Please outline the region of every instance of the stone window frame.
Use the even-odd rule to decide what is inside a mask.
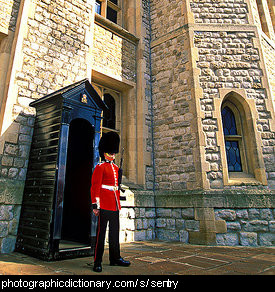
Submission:
[[[273,35],[274,37],[274,12],[274,8],[270,5],[270,1],[266,0],[255,0],[257,8],[262,31],[268,38],[272,38]]]
[[[267,3],[271,19],[272,25],[273,25],[273,29],[275,29],[275,7],[274,0],[267,0]]]
[[[216,110],[214,116],[216,117],[218,126],[217,135],[217,145],[220,146],[221,162],[223,177],[223,182],[225,186],[229,185],[267,185],[267,181],[263,156],[261,148],[261,135],[257,130],[256,121],[258,117],[255,101],[247,98],[245,89],[231,89],[220,88],[219,91],[220,97],[214,99],[214,105]],[[242,147],[240,150],[243,156],[243,172],[228,172],[227,161],[224,138],[222,119],[221,111],[223,106],[228,105],[229,101],[234,105],[232,108],[236,114],[238,126],[242,128]]]
[[[112,2],[113,1],[107,0],[98,0],[96,1],[101,2],[101,10],[100,15],[105,18],[108,19],[107,16],[107,11],[108,7],[116,11],[117,13],[117,22],[112,22],[117,24],[121,26],[122,26],[122,12],[120,0],[118,0],[118,1],[117,5]],[[95,13],[97,14],[96,11]]]
[[[107,132],[112,131],[119,133],[121,133],[121,119],[122,119],[121,115],[122,111],[121,109],[122,103],[121,96],[121,92],[117,91],[118,90],[111,89],[103,85],[98,84],[94,82],[91,83],[103,101],[104,99],[104,95],[107,94],[111,95],[113,98],[115,102],[115,110],[116,122],[115,129],[107,128],[108,127],[103,127],[103,120],[102,123],[101,128],[103,133]]]
[[[248,167],[246,154],[243,136],[243,127],[242,123],[241,114],[239,110],[236,106],[235,103],[231,102],[228,97],[222,104],[221,109],[222,110],[226,107],[228,107],[232,112],[234,116],[236,125],[237,134],[235,135],[225,135],[224,133],[224,140],[227,141],[234,141],[238,142],[239,151],[240,153],[242,172],[248,173]]]

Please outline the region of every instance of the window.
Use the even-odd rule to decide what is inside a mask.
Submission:
[[[104,94],[103,100],[109,109],[103,111],[103,127],[105,127],[111,129],[116,129],[116,108],[115,99],[109,94]]]
[[[217,113],[218,117],[217,121],[218,127],[217,134],[217,144],[220,145],[221,165],[224,185],[258,185],[260,184],[267,185],[266,173],[261,145],[261,134],[257,129],[257,122],[255,118],[257,115],[257,108],[254,100],[246,98],[246,93],[244,89],[230,89],[220,88],[219,91],[220,95],[219,98],[214,99],[215,108],[220,109]]]
[[[274,0],[256,0],[256,2],[258,10],[260,25],[261,28],[264,33],[270,38],[274,38],[274,28],[275,18],[274,13],[275,9]]]
[[[257,5],[258,9],[259,16],[261,24],[262,31],[267,35],[269,36],[269,34],[267,22],[265,12],[262,4],[262,0],[256,0]]]
[[[121,12],[121,8],[119,6],[118,0],[97,0],[95,4],[95,12],[115,23],[118,23],[119,13]]]
[[[242,138],[237,132],[235,117],[231,109],[227,106],[225,106],[222,110],[222,118],[224,135],[225,143],[226,154],[227,158],[228,170],[230,172],[240,172],[242,171],[242,167],[240,150],[239,143],[240,143]]]
[[[101,14],[101,5],[102,5],[101,1],[96,0],[98,1],[95,2],[95,12],[99,14]]]
[[[241,105],[236,101],[236,104],[234,100],[234,95],[229,94],[222,104],[221,111],[221,115],[225,153],[227,164],[227,169],[229,177],[233,177],[237,175],[249,175],[253,173],[251,165],[247,158],[250,154],[250,150],[248,148],[247,133],[245,132],[247,122],[246,121],[246,116]]]
[[[272,23],[273,27],[274,30],[275,26],[275,5],[274,0],[267,0],[268,7],[271,18]]]
[[[107,106],[109,110],[104,110],[102,114],[102,132],[106,132],[113,131],[120,133],[121,129],[121,105],[122,107],[121,100],[121,93],[115,90],[114,90],[93,82],[92,84]]]

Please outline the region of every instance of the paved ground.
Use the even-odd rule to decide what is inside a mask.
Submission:
[[[100,275],[275,275],[275,247],[227,247],[207,246],[191,245],[179,243],[153,241],[151,242],[140,242],[121,244],[121,255],[126,259],[131,261],[131,267],[125,267],[109,266],[108,257],[108,247],[105,252],[103,263],[103,270]],[[81,258],[64,260],[52,262],[47,262],[18,253],[9,254],[0,254],[0,275],[99,275],[92,271],[92,257]]]

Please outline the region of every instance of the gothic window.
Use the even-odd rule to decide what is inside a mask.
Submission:
[[[103,127],[105,127],[111,129],[116,129],[116,106],[115,99],[109,94],[104,94],[104,95],[103,99],[108,108],[108,110],[104,110],[103,113]]]
[[[274,30],[275,28],[275,4],[274,0],[267,0],[268,7],[271,18],[272,23],[273,27]]]
[[[270,38],[274,35],[274,28],[273,28],[275,20],[274,17],[274,11],[275,7],[274,4],[274,0],[264,0],[266,1],[260,0],[256,0],[258,11],[260,23],[261,28],[264,33]]]
[[[230,172],[241,172],[243,171],[241,155],[241,149],[240,145],[242,142],[242,137],[239,133],[238,128],[237,130],[236,120],[233,112],[228,106],[224,106],[222,110],[222,119],[224,135],[227,160],[228,170]]]
[[[256,106],[253,100],[249,100],[246,98],[243,89],[231,91],[227,89],[220,89],[220,99],[216,99],[215,108],[220,108],[219,117],[217,121],[220,130],[217,131],[217,138],[221,147],[220,146],[221,162],[221,167],[223,174],[223,179],[224,185],[262,184],[266,185],[267,183],[266,174],[264,166],[263,154],[261,149],[260,134],[257,130],[256,121],[254,116],[257,112]]]
[[[120,13],[121,9],[118,2],[120,1],[116,0],[96,0],[95,7],[95,11],[98,15],[99,14],[113,22],[117,24],[118,22],[118,14]]]

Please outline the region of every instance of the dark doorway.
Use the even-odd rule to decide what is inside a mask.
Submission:
[[[68,248],[72,248],[78,246],[86,246],[90,244],[91,216],[90,191],[91,178],[93,165],[93,151],[94,129],[92,125],[87,120],[81,119],[75,119],[70,123],[69,132],[67,156],[66,176],[65,183],[64,200],[62,226],[62,231],[61,240],[59,245],[59,249]]]

